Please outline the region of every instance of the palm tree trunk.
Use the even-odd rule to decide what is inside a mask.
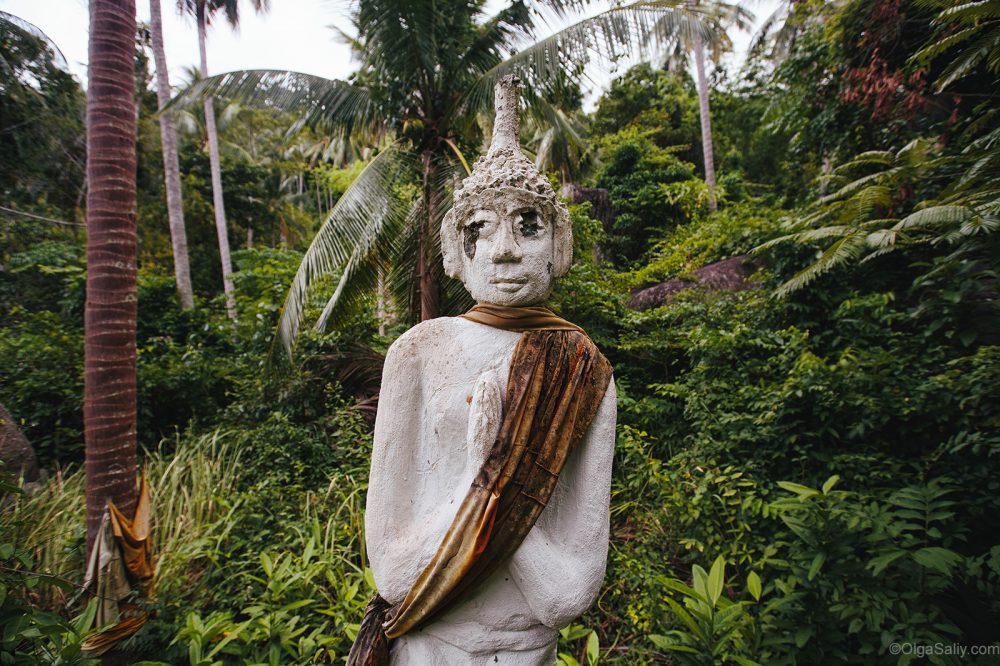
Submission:
[[[165,184],[169,225],[172,242],[175,276],[181,307],[186,310],[192,308],[194,304],[189,264],[188,250],[183,208],[176,134],[171,112],[162,112],[159,119],[164,166]],[[151,35],[156,73],[158,106],[162,109],[170,100],[170,85],[163,38],[160,0],[150,0]]]
[[[230,319],[235,319],[236,315],[235,299],[232,278],[232,267],[223,196],[219,149],[213,102],[207,95],[203,101],[207,136],[209,147],[210,166],[214,209],[226,303],[227,313]],[[196,18],[198,33],[200,57],[200,73],[203,78],[208,76],[206,45],[206,0],[199,0],[196,11]]]
[[[433,179],[434,175],[433,154],[430,150],[425,150],[422,155],[423,167],[422,197],[426,214],[425,221],[425,226],[420,236],[418,263],[420,306],[421,322],[440,316],[439,287],[434,264],[435,260],[432,245],[434,236],[432,227],[436,218],[437,203],[433,190]]]
[[[716,195],[716,185],[712,136],[709,107],[709,92],[705,73],[704,50],[701,36],[695,31],[693,42],[697,75],[699,103],[703,150],[705,178],[709,194],[709,209],[714,212],[717,206]]]
[[[136,31],[135,0],[90,0],[89,79],[87,94],[87,275],[84,323],[84,419],[87,525],[88,552],[98,531],[107,500],[112,500],[127,516],[133,513],[136,500],[136,193],[136,133],[134,87],[134,43]]]

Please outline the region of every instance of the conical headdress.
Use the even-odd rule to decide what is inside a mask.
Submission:
[[[484,189],[510,187],[527,190],[555,202],[557,198],[547,178],[540,174],[533,163],[520,150],[518,103],[519,99],[520,79],[514,75],[509,75],[499,80],[495,88],[495,106],[496,112],[491,143],[487,154],[476,161],[470,174],[455,192],[455,205]]]

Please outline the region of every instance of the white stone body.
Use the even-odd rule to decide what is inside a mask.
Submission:
[[[435,554],[496,437],[501,421],[509,367],[520,333],[493,328],[464,319],[444,317],[423,322],[399,338],[389,349],[384,368],[375,431],[366,518],[366,544],[379,594],[392,605],[400,602]],[[551,666],[555,663],[558,630],[583,613],[596,599],[604,577],[608,545],[610,484],[616,425],[616,391],[612,381],[584,438],[568,458],[546,507],[516,552],[465,600],[430,624],[392,641],[390,660],[394,666],[468,666],[472,665]],[[568,211],[517,145],[517,79],[505,78],[497,85],[497,116],[491,148],[456,193],[455,204],[442,223],[441,242],[446,274],[461,279],[477,302],[516,307],[540,304],[550,294],[554,280],[571,268],[572,234]]]
[[[482,462],[499,425],[510,360],[521,333],[500,330],[459,318],[438,318],[416,326],[393,343],[386,360],[375,432],[366,519],[366,543],[375,581],[382,596],[392,604],[400,602],[437,549]],[[604,577],[608,545],[610,480],[615,436],[616,410],[615,387],[612,381],[584,439],[568,458],[550,501],[516,553],[467,599],[431,624],[392,641],[392,665],[449,666],[504,664],[519,666],[554,665],[558,630],[583,613],[595,601]]]

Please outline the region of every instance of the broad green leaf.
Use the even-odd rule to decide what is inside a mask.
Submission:
[[[821,552],[815,555],[808,570],[807,579],[812,581],[819,572],[826,560],[826,554]]]
[[[944,548],[936,547],[927,547],[919,550],[913,554],[914,560],[923,567],[932,569],[947,575],[961,561],[962,557],[958,553]]]
[[[706,633],[698,624],[690,614],[673,599],[668,598],[664,599],[671,608],[678,619],[688,628],[692,635],[700,641],[704,642],[708,640]]]
[[[588,666],[595,666],[598,664],[600,651],[599,640],[596,631],[591,631],[587,639],[586,648],[586,655]]]
[[[755,600],[759,601],[762,593],[762,586],[760,578],[756,572],[752,571],[748,574],[747,585],[748,590]]]
[[[785,481],[778,481],[777,485],[783,489],[791,492],[803,498],[810,498],[820,495],[820,491],[803,485]]]
[[[725,571],[725,558],[720,555],[715,561],[708,576],[707,583],[710,601],[713,606],[717,604],[723,590]]]
[[[906,550],[898,550],[883,554],[872,559],[867,563],[867,568],[871,569],[873,575],[878,576],[893,562],[907,554]]]

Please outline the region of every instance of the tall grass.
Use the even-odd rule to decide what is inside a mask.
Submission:
[[[0,521],[15,543],[33,555],[35,571],[46,576],[53,576],[73,584],[82,583],[85,563],[85,524],[84,473],[79,469],[67,468],[56,472],[44,486],[30,497],[20,496],[0,514]],[[64,587],[42,584],[31,591],[34,603],[48,609],[65,608],[73,594]]]
[[[150,484],[153,515],[152,533],[156,562],[155,590],[177,577],[192,557],[216,540],[223,538],[230,527],[233,507],[228,498],[235,497],[240,455],[224,433],[219,431],[175,443],[173,455],[168,455],[163,444],[155,452],[147,452],[145,466]],[[83,469],[75,469],[64,474],[58,473],[38,492],[29,497],[21,497],[0,516],[0,522],[13,533],[16,543],[34,554],[37,572],[63,579],[77,586],[83,579],[85,560],[85,506]],[[48,608],[65,609],[69,599],[67,593],[57,587],[45,586],[38,591],[37,604]]]

